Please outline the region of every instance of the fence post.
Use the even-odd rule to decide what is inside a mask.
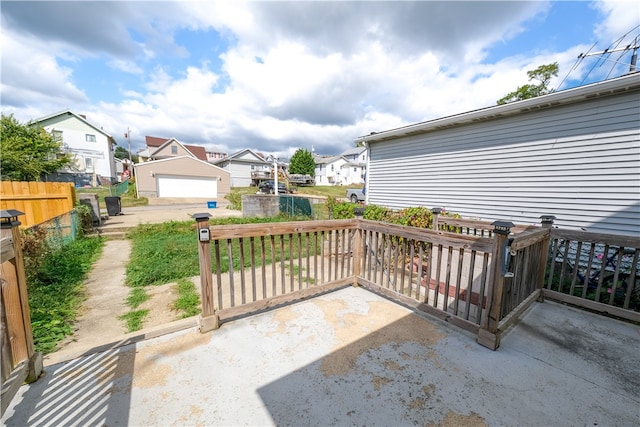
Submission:
[[[361,225],[361,221],[363,218],[364,212],[364,208],[359,208],[354,208],[354,212],[357,222],[357,228],[355,229],[355,233],[353,245],[354,245],[353,260],[353,273],[354,279],[353,286],[356,287],[358,286],[358,279],[362,273],[363,250],[363,236],[362,238],[363,231]]]
[[[198,246],[202,303],[202,312],[199,319],[199,330],[203,333],[219,328],[219,317],[215,311],[213,292],[210,239],[209,218],[212,216],[208,213],[197,213],[192,215],[197,224]]]
[[[439,215],[442,211],[442,209],[440,208],[432,208],[431,213],[432,211],[432,226],[433,230],[438,231],[438,221]]]
[[[545,275],[548,257],[549,256],[550,232],[545,239],[541,243],[541,255],[540,259],[541,261],[539,266],[538,277],[537,289],[539,290],[538,302],[544,302],[544,291],[543,293]],[[551,215],[544,215],[540,216],[542,228],[551,229],[556,218],[555,216]]]
[[[10,312],[16,313],[13,320],[22,324],[13,326],[7,325],[9,331],[18,328],[23,329],[19,335],[23,337],[22,349],[18,352],[19,358],[28,360],[28,371],[25,381],[29,383],[35,381],[40,377],[43,367],[41,352],[35,352],[34,347],[26,279],[24,267],[24,261],[21,246],[21,236],[19,228],[21,224],[17,217],[24,214],[19,211],[11,209],[0,211],[0,226],[2,238],[10,238],[13,243],[13,258],[2,259],[2,281],[17,289],[17,299],[14,307],[6,306],[4,312],[9,323]],[[3,305],[6,301],[5,296],[5,283],[2,283]],[[14,353],[14,359],[18,356]]]
[[[502,303],[504,287],[504,277],[502,273],[502,266],[505,261],[505,247],[511,227],[515,226],[512,222],[496,221],[492,224],[494,227],[494,237],[487,298],[488,304],[486,315],[478,332],[478,343],[492,350],[498,349],[500,342],[500,333],[498,328],[502,310]]]

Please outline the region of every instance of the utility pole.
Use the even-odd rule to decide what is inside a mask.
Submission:
[[[131,150],[131,141],[130,134],[131,132],[129,126],[127,129],[126,137],[128,141],[128,146],[129,162],[130,160],[129,166],[131,169],[129,172],[132,176],[133,172],[133,166]]]

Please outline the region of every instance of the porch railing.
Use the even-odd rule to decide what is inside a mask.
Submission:
[[[216,328],[223,322],[232,318],[349,285],[366,287],[477,334],[479,343],[493,349],[499,346],[500,334],[533,302],[548,297],[562,300],[552,285],[545,286],[550,257],[550,239],[555,242],[568,237],[551,228],[552,220],[543,220],[543,226],[520,226],[498,221],[491,223],[439,217],[434,209],[434,225],[432,230],[389,224],[357,218],[350,220],[292,222],[209,227],[208,218],[197,218],[200,237],[203,232],[208,235],[199,242],[203,307],[200,328],[204,331]],[[621,248],[640,247],[634,239],[624,242]],[[622,279],[624,270],[620,266],[617,277]],[[638,252],[636,248],[633,264],[637,264]]]
[[[640,322],[640,238],[636,237],[565,230],[553,228],[550,233],[551,247],[546,260],[547,274],[545,278],[544,289],[545,296],[568,303],[580,305],[589,309],[614,315],[636,322]]]

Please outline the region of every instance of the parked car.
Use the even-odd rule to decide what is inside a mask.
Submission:
[[[353,203],[357,203],[360,201],[365,201],[365,195],[363,189],[347,189],[346,194],[346,198],[352,202]]]
[[[266,180],[262,182],[258,185],[259,192],[269,194],[275,194],[274,188],[275,184],[274,180]],[[279,181],[278,184],[278,192],[281,193],[286,193],[288,192],[285,184],[284,183]]]

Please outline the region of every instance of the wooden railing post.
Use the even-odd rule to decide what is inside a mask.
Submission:
[[[438,231],[438,221],[439,215],[442,211],[442,209],[440,208],[432,208],[431,213],[432,211],[432,226],[433,230]]]
[[[199,321],[199,330],[203,333],[219,328],[219,317],[215,310],[213,291],[213,281],[211,261],[210,233],[209,224],[209,219],[211,215],[208,213],[196,213],[191,216],[197,221],[198,248],[199,256],[200,276],[202,303],[202,311]]]
[[[2,252],[2,295],[4,307],[4,317],[7,321],[6,329],[10,335],[13,363],[19,363],[28,359],[28,368],[25,382],[33,382],[37,380],[42,372],[42,353],[34,351],[34,346],[26,279],[23,256],[21,248],[21,236],[19,228],[21,224],[17,217],[24,213],[12,209],[10,210],[2,210],[0,216],[1,240],[9,239],[12,243],[12,254]]]
[[[492,258],[490,270],[489,285],[487,298],[488,304],[486,315],[478,332],[478,337],[477,342],[482,345],[493,350],[498,349],[500,342],[500,334],[498,328],[501,314],[504,285],[503,265],[506,261],[505,256],[505,248],[510,230],[514,225],[512,222],[496,221],[492,224],[494,227],[494,241],[492,253]]]
[[[544,291],[543,293],[545,275],[547,262],[549,254],[550,238],[549,234],[542,242],[541,247],[540,262],[537,280],[537,288],[539,291],[538,302],[544,302]],[[544,215],[540,216],[542,228],[551,229],[556,218],[555,216],[551,215]]]
[[[354,208],[354,213],[356,217],[357,221],[357,227],[355,231],[354,241],[353,243],[354,247],[353,254],[353,273],[354,279],[353,286],[355,287],[359,286],[358,283],[358,278],[362,275],[363,255],[363,230],[361,226],[361,221],[363,217],[364,213],[364,208]]]

